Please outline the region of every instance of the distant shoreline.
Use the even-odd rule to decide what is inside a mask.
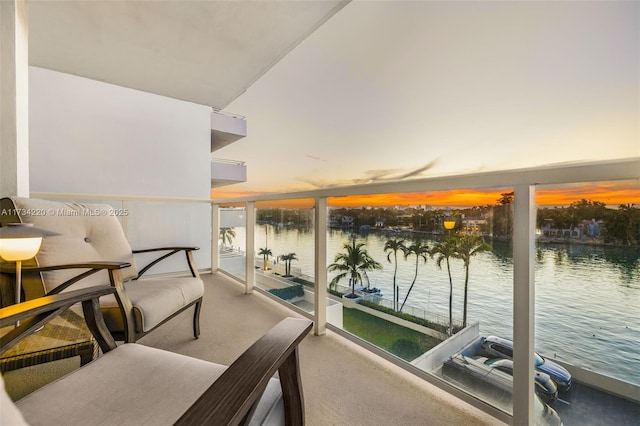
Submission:
[[[640,248],[640,246],[636,245],[626,245],[614,243],[606,242],[600,240],[586,239],[567,238],[547,237],[540,237],[536,239],[536,243],[549,244],[562,244],[577,245],[600,246],[605,247],[628,248],[632,248],[636,249]]]

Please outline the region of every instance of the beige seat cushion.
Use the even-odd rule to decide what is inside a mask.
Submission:
[[[187,305],[202,297],[204,293],[204,284],[200,278],[188,277],[170,278],[163,277],[157,278],[142,279],[125,283],[125,291],[133,306],[136,325],[136,332],[147,332],[172,315]],[[113,295],[103,297],[100,301],[107,326],[113,331],[123,331],[123,324],[116,300]]]
[[[123,345],[84,367],[40,389],[17,402],[17,406],[28,423],[32,425],[79,425],[83,426],[98,425],[144,425],[157,426],[173,424],[187,409],[222,373],[227,367],[177,354],[132,343]],[[284,408],[279,380],[271,379],[260,401],[251,424],[284,424]]]

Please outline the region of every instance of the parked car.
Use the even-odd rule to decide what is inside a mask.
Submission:
[[[558,389],[555,383],[548,374],[539,371],[535,371],[535,390],[539,397],[546,403],[552,405],[558,400]],[[477,357],[476,360],[484,363],[484,364],[513,376],[513,361],[505,358],[499,358],[489,359],[485,357]]]
[[[534,366],[537,371],[548,374],[555,383],[560,392],[565,392],[569,390],[571,386],[571,374],[565,368],[554,362],[543,357],[534,351]],[[478,355],[485,356],[489,358],[498,358],[513,359],[513,342],[506,339],[494,336],[489,336],[483,339]]]
[[[512,376],[496,368],[491,367],[479,361],[461,354],[457,354],[450,357],[442,366],[442,376],[462,388],[475,393],[492,404],[506,411],[511,410],[513,394],[513,380]],[[561,419],[555,410],[545,403],[536,392],[534,400],[536,421],[536,425],[559,426],[563,425]]]

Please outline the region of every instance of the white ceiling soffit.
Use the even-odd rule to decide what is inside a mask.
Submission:
[[[344,0],[334,1],[130,1],[29,1],[29,61],[31,65],[85,77],[114,84],[223,109],[291,50],[349,2]]]

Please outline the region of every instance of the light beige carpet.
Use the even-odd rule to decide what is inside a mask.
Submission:
[[[329,332],[324,336],[308,336],[300,346],[301,373],[304,390],[307,425],[476,425],[503,424],[490,416],[335,334]],[[201,317],[201,337],[195,341],[192,336],[192,310],[183,313],[142,339],[139,343],[223,364],[229,364],[264,333],[283,318],[298,315],[260,294],[245,295],[239,283],[221,274],[203,275],[205,282],[205,294]],[[15,371],[5,375],[10,395],[18,397],[80,365],[77,359]]]
[[[471,425],[503,424],[492,417],[433,386],[334,333],[329,332],[324,336],[308,336],[300,346],[300,356],[306,408],[307,424],[312,425]],[[141,343],[228,365],[268,329],[287,316],[297,316],[295,313],[259,294],[245,295],[241,285],[221,274],[203,276],[207,287],[201,320],[202,336],[197,340],[193,340],[190,333],[191,321],[190,313],[164,325],[161,333],[155,332],[142,339]]]

